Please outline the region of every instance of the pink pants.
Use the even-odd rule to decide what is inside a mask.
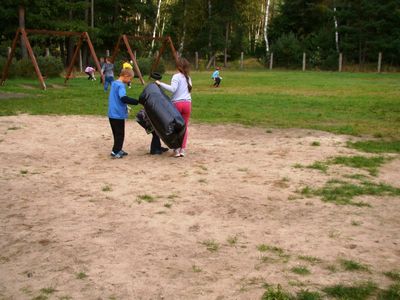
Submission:
[[[186,130],[182,144],[181,148],[184,149],[186,148],[187,139],[188,133],[188,129],[189,121],[191,113],[191,101],[182,101],[178,102],[174,102],[174,104],[177,109],[181,114],[184,119],[186,126]]]

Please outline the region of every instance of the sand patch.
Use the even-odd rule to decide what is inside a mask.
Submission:
[[[148,156],[150,138],[133,120],[127,123],[124,149],[130,154],[122,160],[111,160],[109,154],[113,143],[107,117],[49,116],[22,116],[0,117],[0,191],[0,299],[29,299],[39,295],[41,289],[52,287],[54,297],[70,296],[74,299],[224,299],[260,299],[263,292],[262,283],[280,284],[291,292],[302,288],[319,289],[329,284],[346,283],[371,279],[383,288],[391,282],[381,273],[400,267],[399,199],[394,197],[361,197],[373,207],[340,206],[323,202],[317,198],[303,198],[296,192],[306,185],[315,186],[322,185],[329,179],[344,174],[324,174],[317,170],[293,168],[295,164],[308,165],[334,156],[360,153],[344,146],[350,137],[309,130],[271,130],[230,126],[191,125],[187,156],[183,159],[172,158],[168,155]],[[398,186],[399,158],[384,166],[379,179]],[[352,259],[368,266],[371,272],[347,272],[340,267],[340,258]],[[291,268],[298,265],[306,265],[312,274],[303,276],[292,273]],[[322,260],[316,264],[304,261],[298,256],[312,256]],[[261,252],[256,248],[262,244],[282,250]],[[310,146],[314,141],[320,142],[320,147]],[[331,264],[338,268],[334,273],[330,268]]]

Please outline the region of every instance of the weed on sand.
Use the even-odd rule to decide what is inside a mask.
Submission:
[[[364,300],[369,298],[377,289],[377,285],[371,281],[352,285],[347,285],[339,284],[327,287],[323,289],[324,292],[328,294],[328,295],[337,299],[360,300]]]
[[[326,185],[321,188],[314,189],[310,187],[306,187],[301,190],[301,194],[308,196],[320,196],[324,202],[331,202],[337,204],[345,205],[366,206],[371,206],[367,203],[361,202],[355,202],[351,200],[357,196],[369,195],[380,196],[396,196],[400,195],[400,188],[396,188],[379,182],[379,184],[364,180],[357,184],[333,179],[335,180],[329,180]]]

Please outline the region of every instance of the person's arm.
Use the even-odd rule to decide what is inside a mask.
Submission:
[[[156,83],[157,84],[166,90],[171,92],[173,93],[177,90],[179,81],[177,77],[178,76],[173,76],[171,81],[171,85],[166,84],[161,82],[157,80]]]
[[[119,87],[118,94],[121,101],[126,104],[130,104],[135,105],[139,104],[138,100],[131,98],[126,95],[126,91],[125,87]]]
[[[133,98],[131,98],[127,96],[123,96],[121,99],[122,102],[126,104],[138,105],[139,104],[138,100],[137,100]]]

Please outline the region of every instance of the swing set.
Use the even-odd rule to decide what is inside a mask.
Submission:
[[[158,41],[162,41],[162,45],[154,62],[152,65],[149,76],[157,69],[161,57],[167,47],[169,46],[175,61],[175,63],[178,63],[178,55],[173,44],[172,40],[170,36],[164,37],[158,37],[136,36],[131,36],[124,34],[119,37],[119,38],[114,48],[111,59],[111,62],[115,62],[116,57],[120,50],[120,45],[122,40],[126,48],[131,60],[133,61],[133,67],[135,71],[139,78],[139,79],[143,86],[145,83],[140,70],[138,66],[136,58],[130,46],[129,41],[130,39],[134,41],[151,41],[153,40]]]
[[[46,84],[39,67],[28,37],[28,33],[33,34],[54,36],[75,37],[80,37],[75,47],[74,53],[66,73],[64,82],[65,84],[72,77],[71,74],[83,42],[86,41],[89,47],[90,52],[97,69],[101,75],[102,81],[104,84],[104,76],[101,71],[101,67],[92,43],[88,33],[84,32],[58,31],[48,30],[32,29],[18,28],[12,43],[11,51],[9,55],[3,71],[0,83],[1,87],[5,82],[9,74],[9,68],[14,57],[17,44],[20,36],[25,45],[30,59],[34,67],[37,76],[43,89],[46,90]],[[129,36],[129,35],[124,34],[119,37],[112,53],[111,62],[115,62],[116,57],[120,50],[120,45],[123,41],[131,60],[133,61],[133,67],[142,85],[146,84],[145,83],[137,62],[136,58],[129,43],[129,39],[137,41],[162,41],[162,45],[154,62],[150,71],[150,75],[155,71],[158,66],[161,57],[168,45],[177,64],[178,62],[178,56],[170,36],[164,37]]]
[[[77,58],[81,47],[83,42],[86,41],[89,47],[90,53],[98,70],[100,73],[101,68],[91,40],[87,32],[56,31],[50,30],[31,29],[17,28],[16,34],[12,43],[11,51],[9,55],[2,74],[0,85],[4,85],[7,78],[10,65],[11,65],[12,59],[15,53],[16,46],[20,36],[22,37],[22,41],[25,45],[30,59],[34,67],[37,76],[43,89],[46,90],[46,84],[43,77],[39,67],[28,37],[28,33],[31,34],[35,34],[53,36],[76,37],[80,37],[76,45],[74,53],[66,73],[64,83],[66,84],[67,80],[71,77],[72,70]],[[104,79],[102,73],[101,75],[102,79]]]

